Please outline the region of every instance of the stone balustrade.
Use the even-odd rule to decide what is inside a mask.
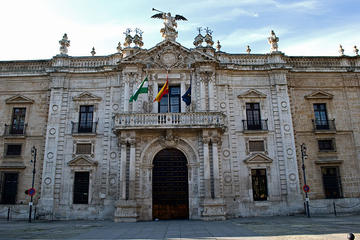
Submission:
[[[160,128],[164,129],[169,128],[225,128],[225,114],[218,112],[190,112],[188,113],[119,113],[115,114],[114,119],[114,131],[126,129]]]

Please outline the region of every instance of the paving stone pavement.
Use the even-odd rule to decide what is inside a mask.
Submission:
[[[0,239],[113,239],[219,239],[223,240],[227,239],[274,240],[272,239],[289,240],[338,240],[347,239],[347,234],[352,231],[355,235],[356,239],[360,239],[360,215],[346,216],[337,216],[320,216],[309,218],[302,216],[288,216],[240,218],[223,221],[215,221],[211,222],[187,220],[160,221],[129,223],[117,223],[110,221],[37,221],[30,223],[23,221],[12,221],[0,220]]]

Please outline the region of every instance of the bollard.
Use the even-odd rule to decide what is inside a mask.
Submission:
[[[10,207],[8,207],[7,221],[11,220],[10,219]]]
[[[336,217],[337,215],[335,202],[333,202],[334,214]]]
[[[347,237],[348,240],[354,240],[355,238],[355,237],[353,233],[349,233]]]

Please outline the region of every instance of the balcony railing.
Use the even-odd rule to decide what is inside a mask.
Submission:
[[[4,136],[25,136],[26,134],[26,130],[27,124],[13,125],[9,125],[5,124],[5,127]]]
[[[268,130],[268,126],[267,121],[268,121],[267,119],[265,120],[256,121],[242,120],[243,124],[243,127],[244,131],[266,131]]]
[[[155,128],[221,128],[225,127],[225,114],[218,112],[196,112],[192,113],[127,113],[117,113],[114,117],[114,130],[127,129]]]
[[[330,120],[317,120],[312,119],[312,120],[314,131],[336,131],[335,120],[336,119]]]
[[[72,122],[72,134],[85,134],[87,133],[96,134],[97,126],[97,122]]]

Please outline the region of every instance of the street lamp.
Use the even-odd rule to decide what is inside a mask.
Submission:
[[[304,187],[306,186],[307,187],[306,179],[305,168],[304,160],[307,158],[306,149],[307,151],[306,146],[304,142],[302,145],[301,143],[301,150],[302,162],[302,166],[304,182]],[[305,194],[306,211],[307,217],[311,218],[310,217],[309,204],[308,191],[305,191],[305,188],[304,190]]]
[[[33,162],[33,170],[32,174],[33,172],[32,181],[32,185],[31,189],[35,189],[34,188],[35,177],[36,169],[35,170],[36,164],[37,150],[34,145],[31,150],[31,153],[32,157],[31,162]],[[31,194],[31,199],[29,203],[29,208],[30,206],[29,213],[29,222],[31,223],[32,208],[33,204],[33,194]]]

